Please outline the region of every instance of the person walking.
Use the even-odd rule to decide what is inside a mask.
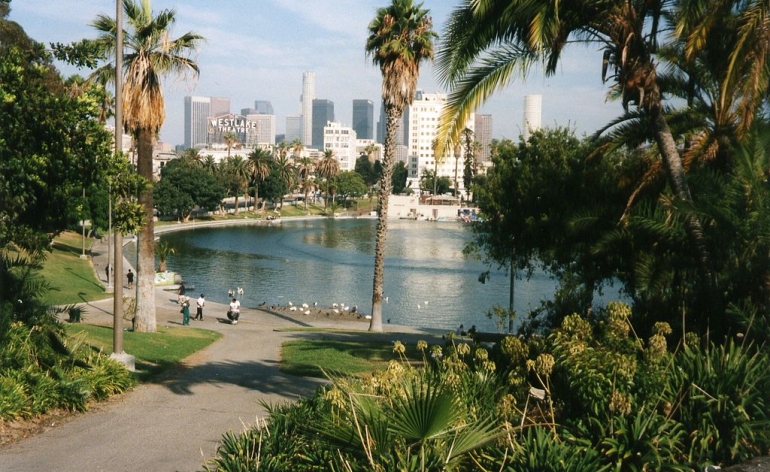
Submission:
[[[134,274],[130,268],[129,267],[128,272],[126,275],[128,284],[128,288],[131,289],[133,288]]]
[[[200,296],[197,300],[196,307],[196,315],[194,319],[197,320],[203,321],[204,317],[203,316],[203,308],[205,304],[205,298],[203,293],[202,292]]]
[[[240,302],[236,298],[232,298],[227,315],[233,325],[237,324],[239,317]]]
[[[183,296],[181,300],[182,307],[181,312],[183,314],[183,318],[182,325],[189,325],[190,323],[190,312],[189,308],[190,304],[189,301],[189,297]]]
[[[182,301],[185,297],[186,293],[186,289],[183,281],[178,288],[177,292],[178,294],[178,298],[177,303],[181,303]]]

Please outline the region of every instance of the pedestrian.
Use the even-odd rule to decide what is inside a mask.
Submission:
[[[106,281],[109,286],[110,276],[110,270],[111,268],[109,264],[108,264],[105,269],[106,277]]]
[[[131,289],[133,288],[134,274],[131,269],[128,269],[128,273],[125,275],[127,276],[128,288]]]
[[[181,301],[182,307],[181,312],[183,315],[183,320],[182,324],[185,325],[189,325],[190,323],[190,313],[189,308],[190,304],[189,301],[189,297],[183,296]]]
[[[204,317],[203,316],[203,308],[205,304],[205,298],[203,293],[201,293],[199,298],[197,300],[196,315],[194,319],[197,320],[203,321]]]
[[[177,292],[178,296],[177,303],[181,303],[182,299],[184,298],[186,293],[186,289],[183,281],[178,288]]]
[[[232,300],[229,306],[229,310],[227,313],[227,317],[231,320],[231,324],[237,324],[239,318],[239,314],[240,302],[236,298],[232,298]]]

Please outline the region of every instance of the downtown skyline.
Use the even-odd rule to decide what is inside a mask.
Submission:
[[[368,25],[378,8],[389,4],[384,0],[319,0],[310,4],[299,0],[267,0],[256,2],[233,0],[214,5],[203,0],[152,0],[153,12],[175,8],[177,21],[172,30],[172,38],[191,31],[208,38],[195,57],[201,71],[199,79],[185,83],[172,76],[165,79],[166,118],[159,140],[175,145],[184,142],[184,97],[193,95],[230,98],[232,114],[253,105],[255,100],[269,100],[275,109],[277,133],[285,133],[286,117],[301,114],[302,73],[315,72],[315,98],[334,101],[336,122],[352,127],[353,99],[367,99],[373,101],[375,122],[380,113],[381,73],[364,54]],[[519,76],[476,111],[493,116],[493,138],[517,139],[522,130],[525,94],[542,94],[542,125],[573,126],[579,134],[590,133],[622,113],[620,103],[605,101],[607,89],[601,82],[601,53],[574,45],[567,53],[561,69],[554,77],[544,78],[536,68],[524,82]],[[59,42],[66,43],[96,36],[95,30],[89,25],[98,14],[115,15],[115,0],[93,0],[85,3],[74,0],[60,0],[54,3],[43,0],[12,1],[9,19],[18,22],[33,39],[44,43]],[[431,11],[435,29],[440,35],[449,14],[458,2],[427,0],[422,5]],[[423,63],[417,87],[427,93],[448,93],[435,76],[433,64]],[[72,74],[87,75],[91,72],[56,62],[65,77]]]

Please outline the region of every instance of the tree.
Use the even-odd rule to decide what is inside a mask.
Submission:
[[[343,197],[343,206],[347,207],[347,198],[361,198],[367,191],[367,187],[364,181],[358,173],[349,171],[344,171],[339,173],[335,180],[336,193]]]
[[[312,180],[312,175],[314,168],[312,160],[308,157],[302,157],[296,160],[296,174],[299,180],[299,184],[304,194],[304,202],[305,210],[307,210],[308,200],[308,194],[314,187]]]
[[[136,137],[138,152],[138,173],[148,181],[153,181],[152,153],[156,137],[165,118],[165,106],[160,79],[168,74],[198,73],[198,66],[190,57],[203,39],[200,35],[190,32],[172,40],[170,30],[175,21],[175,10],[162,10],[154,17],[149,0],[143,0],[140,4],[133,0],[124,0],[123,5],[129,28],[124,34],[127,51],[124,56],[125,75],[122,100],[126,128]],[[156,332],[154,288],[154,208],[152,187],[148,187],[138,198],[145,208],[145,221],[138,236],[137,307],[135,329],[141,332]],[[106,57],[114,57],[117,30],[115,19],[100,14],[91,25],[101,34],[97,40]],[[91,77],[106,76],[115,76],[114,67],[108,64],[95,71]]]
[[[422,9],[422,4],[414,5],[412,0],[393,0],[392,4],[388,7],[378,9],[375,17],[368,26],[369,35],[367,39],[365,49],[367,54],[380,69],[382,74],[382,99],[386,117],[386,138],[384,146],[383,169],[380,196],[377,210],[378,216],[376,234],[372,306],[372,317],[369,330],[382,332],[382,300],[384,276],[384,260],[387,231],[388,207],[395,150],[395,137],[397,126],[405,108],[413,101],[419,75],[419,67],[422,62],[433,58],[434,51],[433,42],[437,35],[432,29],[432,21],[427,10]]]
[[[448,177],[444,176],[436,178],[434,171],[430,169],[424,168],[419,180],[420,190],[430,193],[433,195],[441,195],[445,193],[448,193],[451,188],[452,183]]]
[[[222,138],[225,143],[228,152],[227,156],[228,160],[231,156],[231,149],[240,142],[236,133],[232,131],[228,131],[223,134]]]
[[[399,194],[403,193],[407,183],[408,174],[408,170],[405,163],[402,161],[398,161],[394,166],[392,178],[392,185],[394,194]]]
[[[374,162],[370,161],[366,154],[361,154],[357,159],[354,167],[354,171],[358,173],[363,179],[367,186],[370,187],[374,185],[378,181],[379,177],[374,169]]]
[[[154,198],[157,209],[163,215],[174,214],[180,219],[187,221],[192,211],[196,206],[208,210],[215,210],[225,196],[226,191],[216,177],[196,163],[183,159],[171,160],[162,170],[160,181],[155,184]]]
[[[324,210],[326,211],[329,192],[329,185],[331,180],[338,175],[340,169],[338,160],[334,157],[334,153],[332,149],[328,149],[324,151],[324,156],[318,164],[318,172],[320,177],[326,180],[326,190],[324,198]]]
[[[228,181],[230,185],[227,191],[234,196],[235,214],[237,216],[239,212],[239,197],[246,189],[251,173],[250,165],[248,160],[244,160],[242,156],[238,155],[223,160],[224,168],[224,173],[229,175]]]
[[[596,44],[603,50],[602,79],[614,81],[614,92],[621,98],[625,109],[629,103],[635,103],[649,129],[660,153],[669,183],[677,199],[688,204],[693,201],[677,145],[665,115],[654,56],[658,49],[662,24],[671,14],[677,2],[632,0],[610,0],[602,2],[587,0],[568,2],[530,0],[512,3],[493,0],[486,0],[482,8],[475,2],[467,2],[452,13],[448,22],[439,53],[439,75],[451,93],[441,118],[439,145],[456,141],[471,112],[498,89],[504,86],[516,70],[526,74],[534,63],[543,62],[547,76],[555,72],[566,46],[574,39]],[[686,220],[695,253],[700,260],[705,288],[714,286],[709,253],[704,240],[702,223],[696,214],[690,213]]]
[[[288,192],[288,187],[282,171],[287,167],[283,167],[278,161],[271,161],[269,175],[263,180],[262,188],[263,198],[267,201],[272,201],[275,207],[279,201],[280,203],[284,195]],[[291,169],[290,164],[288,168]]]
[[[248,156],[252,173],[251,177],[253,186],[255,190],[255,201],[254,206],[256,211],[258,205],[259,195],[258,189],[261,182],[266,179],[270,172],[270,165],[272,158],[271,154],[267,151],[261,148],[255,148]]]
[[[292,192],[296,184],[296,170],[289,160],[284,156],[283,156],[273,162],[277,167],[277,172],[278,178],[282,181],[285,188],[286,189],[284,193]]]

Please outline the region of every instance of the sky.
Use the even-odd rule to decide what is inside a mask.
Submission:
[[[201,69],[198,78],[166,77],[164,84],[166,119],[160,134],[160,140],[174,145],[183,143],[184,96],[195,95],[231,98],[231,112],[239,113],[241,109],[254,107],[254,100],[270,100],[275,111],[278,134],[285,132],[285,116],[299,115],[303,71],[315,72],[316,98],[334,101],[335,120],[345,126],[352,126],[352,99],[369,99],[374,103],[375,122],[380,118],[381,72],[364,53],[368,27],[378,7],[388,6],[387,0],[182,0],[151,0],[153,12],[173,8],[177,13],[171,35],[172,39],[191,31],[207,38],[194,57]],[[572,46],[563,55],[559,70],[554,76],[546,77],[537,69],[525,77],[517,76],[476,111],[493,115],[493,138],[517,139],[522,131],[524,95],[542,94],[542,126],[571,126],[579,135],[590,134],[622,113],[620,103],[606,101],[607,88],[601,81],[601,52],[596,47]],[[9,19],[20,24],[31,38],[47,44],[54,42],[67,43],[97,36],[90,24],[98,14],[116,15],[116,0],[12,0]],[[449,15],[461,2],[448,0],[423,0],[423,8],[429,9],[439,41]],[[431,63],[422,63],[418,87],[426,93],[447,93],[436,76]],[[90,71],[56,63],[65,76],[77,73],[87,76]]]

